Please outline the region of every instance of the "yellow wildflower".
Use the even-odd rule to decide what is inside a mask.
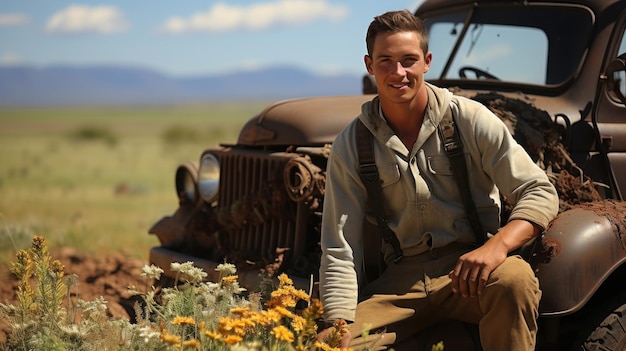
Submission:
[[[233,345],[238,343],[242,341],[244,339],[240,336],[236,335],[228,335],[224,340],[225,343],[229,345]]]
[[[232,275],[230,276],[229,276],[222,278],[222,282],[226,284],[231,284],[237,282],[238,278],[238,275]]]
[[[305,308],[306,313],[310,315],[312,319],[317,319],[323,315],[324,311],[323,305],[321,301],[318,299],[312,299],[310,304],[308,308],[306,310]]]
[[[313,346],[317,349],[324,351],[354,351],[350,348],[346,348],[332,347],[327,344],[320,342],[316,341]]]
[[[271,294],[271,300],[266,304],[270,307],[276,306],[291,307],[295,307],[298,300],[309,301],[309,296],[302,290],[295,289],[293,286],[285,286],[275,290]]]
[[[45,240],[42,236],[34,236],[32,240],[31,248],[32,252],[42,258],[48,256],[48,250],[46,245]]]
[[[192,317],[188,317],[178,316],[173,319],[172,324],[177,325],[195,325],[195,321]]]
[[[290,318],[291,318],[295,315],[289,310],[281,306],[277,306],[272,309],[274,310],[282,316]]]
[[[50,268],[54,274],[55,273],[58,277],[63,277],[65,268],[63,264],[58,260],[53,260],[51,263]]]
[[[165,331],[164,333],[161,333],[160,338],[164,343],[171,345],[175,345],[180,343],[181,339],[180,337],[175,335],[169,334]]]
[[[332,330],[328,335],[325,341],[330,345],[335,346],[340,345],[341,341],[346,333],[348,332],[348,325],[343,319],[338,319],[334,321]]]
[[[204,335],[210,338],[215,340],[219,340],[221,339],[221,335],[217,333],[210,331],[208,331],[208,330],[204,332]]]
[[[292,321],[291,324],[292,328],[297,332],[301,332],[305,330],[306,325],[306,321],[303,317],[299,316],[295,315],[297,316],[294,316]]]
[[[187,348],[199,350],[201,345],[200,346],[200,342],[196,339],[189,339],[191,340],[184,341],[183,344],[183,349],[187,349]]]
[[[431,351],[443,351],[444,349],[444,345],[443,341],[441,341],[436,344],[432,345]]]
[[[284,326],[280,325],[272,329],[271,333],[276,339],[288,342],[290,343],[294,341],[294,336],[293,334],[289,329]]]
[[[293,281],[284,273],[283,273],[278,276],[279,282],[279,287],[281,287],[285,285],[289,285],[291,286],[293,285]]]
[[[237,314],[243,316],[249,313],[250,311],[250,309],[246,307],[236,307],[230,309],[230,313],[235,314]]]
[[[224,334],[228,334],[235,333],[233,334],[244,336],[246,333],[246,327],[255,326],[251,321],[243,319],[235,319],[227,317],[223,317],[225,318],[220,318],[218,327],[218,331]]]
[[[20,250],[16,255],[16,262],[12,262],[10,269],[12,273],[16,275],[20,279],[27,280],[31,277],[33,273],[34,263],[29,253],[25,250]]]
[[[316,341],[314,344],[314,347],[323,351],[331,351],[334,349],[328,345],[327,344]]]
[[[280,321],[281,317],[281,316],[278,312],[273,309],[265,311],[262,312],[262,314],[268,322],[268,323],[265,324],[273,323],[277,323]]]

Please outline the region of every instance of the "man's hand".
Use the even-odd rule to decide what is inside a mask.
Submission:
[[[452,288],[454,293],[461,293],[463,297],[475,297],[482,292],[492,271],[496,269],[507,258],[507,251],[502,249],[493,248],[486,244],[461,256],[458,261],[453,271],[449,273],[452,283]]]
[[[481,293],[485,287],[491,273],[506,259],[508,254],[521,246],[540,233],[541,228],[533,223],[523,220],[512,220],[482,246],[461,256],[458,261],[453,271],[449,272],[449,276],[452,281],[452,288],[454,293],[461,293],[463,297],[474,297]]]
[[[325,343],[332,347],[337,348],[348,348],[350,344],[351,338],[351,334],[347,325],[345,321],[341,320],[338,320],[333,323],[333,325],[321,331],[317,334],[317,341]]]

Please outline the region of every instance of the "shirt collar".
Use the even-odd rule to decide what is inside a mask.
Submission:
[[[378,105],[378,110],[379,116],[386,124],[387,122],[387,121],[383,113],[382,108],[380,102]]]

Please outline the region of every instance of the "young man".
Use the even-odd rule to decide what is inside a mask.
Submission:
[[[546,175],[514,140],[500,119],[479,103],[463,98],[425,82],[424,75],[430,67],[432,55],[428,50],[428,37],[421,21],[406,10],[378,15],[369,26],[366,40],[368,53],[364,59],[367,70],[375,78],[379,96],[362,106],[362,114],[343,130],[334,142],[328,166],[321,241],[323,252],[320,273],[320,291],[328,322],[340,319],[349,321],[351,337],[359,336],[365,325],[372,331],[385,330],[382,341],[398,350],[409,349],[409,336],[440,320],[450,319],[479,324],[482,348],[486,351],[534,350],[540,292],[537,279],[527,262],[511,253],[539,234],[558,213],[558,195]],[[359,287],[363,279],[364,247],[379,239],[363,237],[363,219],[374,222],[366,189],[360,178],[357,151],[357,124],[360,120],[374,136],[374,155],[382,183],[383,201],[390,228],[398,239],[402,250],[402,259],[395,264],[393,246],[383,243],[382,249],[387,268],[378,279]],[[477,207],[482,227],[491,235],[485,243],[477,243],[437,130],[439,124],[447,110],[451,112],[463,143],[473,201]],[[515,204],[508,223],[499,224],[500,192]],[[349,343],[347,335],[343,347]],[[328,331],[321,331],[320,338]]]

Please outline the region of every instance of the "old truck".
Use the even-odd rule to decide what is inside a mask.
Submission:
[[[626,350],[626,208],[622,202],[626,184],[626,1],[622,0],[497,0],[426,0],[415,12],[429,28],[433,65],[425,78],[458,94],[482,101],[509,124],[515,137],[549,175],[561,195],[561,211],[528,257],[539,279],[543,295],[540,306],[538,350]],[[175,187],[179,202],[176,212],[157,221],[149,232],[158,236],[161,245],[150,250],[150,261],[169,273],[170,263],[192,261],[210,274],[217,264],[227,261],[237,265],[242,285],[253,288],[260,282],[259,273],[287,272],[298,287],[307,289],[318,278],[320,223],[323,207],[326,162],[334,136],[360,112],[360,105],[377,91],[370,78],[363,77],[363,95],[292,99],[271,104],[242,127],[238,140],[204,150],[197,162],[184,162],[175,170]],[[446,351],[456,343],[467,341],[465,350],[480,349],[469,326],[467,333],[448,333]]]

